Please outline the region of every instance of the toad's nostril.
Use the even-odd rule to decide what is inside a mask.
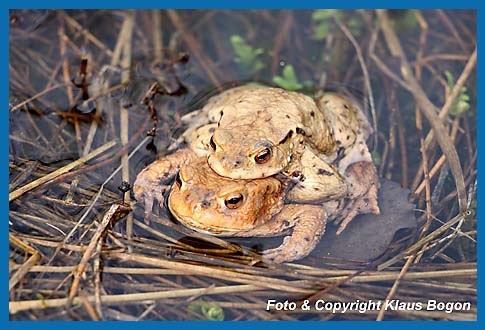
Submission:
[[[236,168],[240,167],[241,163],[240,161],[235,161],[233,165],[234,165],[235,169]]]
[[[210,202],[206,200],[203,200],[200,204],[202,208],[206,208],[210,207]]]

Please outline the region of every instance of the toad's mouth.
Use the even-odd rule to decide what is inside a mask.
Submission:
[[[287,164],[283,161],[275,165],[263,164],[265,165],[254,165],[254,163],[243,161],[231,161],[233,162],[223,161],[219,156],[214,153],[209,153],[207,160],[210,167],[216,174],[225,178],[240,180],[251,180],[265,178],[276,174],[282,171]],[[242,164],[236,166],[235,164]]]
[[[215,219],[208,214],[208,219],[198,217],[194,218],[190,211],[186,208],[182,207],[181,209],[175,202],[175,204],[171,201],[172,195],[169,196],[168,208],[174,217],[182,224],[186,227],[193,230],[198,232],[215,236],[230,236],[235,233],[241,231],[241,229],[224,227],[211,223]]]
[[[172,215],[182,224],[186,227],[198,232],[215,236],[233,236],[237,233],[253,229],[252,228],[252,223],[247,223],[244,218],[237,215],[224,215],[217,212],[217,210],[201,210],[192,204],[186,202],[183,194],[179,194],[176,186],[174,186],[171,193],[168,198],[168,208]]]
[[[241,229],[236,229],[226,228],[218,226],[205,224],[198,221],[189,216],[183,216],[179,214],[175,214],[172,212],[175,218],[181,223],[188,228],[201,233],[210,235],[215,236],[226,236],[241,231]]]

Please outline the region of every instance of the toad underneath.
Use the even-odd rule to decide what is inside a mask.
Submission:
[[[292,182],[276,177],[271,177],[251,180],[231,179],[220,176],[210,169],[205,158],[198,158],[182,166],[176,177],[168,198],[168,207],[176,219],[191,229],[211,235],[241,237],[262,237],[286,235],[281,245],[275,248],[263,251],[263,258],[272,260],[278,263],[294,261],[305,257],[315,248],[323,234],[328,221],[339,222],[357,207],[344,198],[325,202],[319,205],[296,203],[290,199],[285,199],[285,193]],[[365,162],[358,162],[350,165],[345,174],[351,178],[365,177],[374,172],[372,164]],[[375,205],[359,205],[359,213],[370,213]],[[347,224],[341,224],[339,230],[343,230]]]

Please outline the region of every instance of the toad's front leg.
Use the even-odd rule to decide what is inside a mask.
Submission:
[[[279,213],[269,222],[251,231],[249,234],[253,236],[273,236],[293,230],[289,236],[284,237],[282,244],[276,248],[263,251],[263,258],[272,260],[277,263],[288,262],[300,259],[306,257],[316,246],[319,242],[325,230],[327,215],[325,210],[322,206],[303,204],[290,204],[284,206],[283,210]]]
[[[194,152],[188,148],[184,148],[168,156],[162,158],[152,163],[142,170],[137,176],[133,185],[133,190],[135,197],[138,202],[143,202],[145,206],[145,212],[144,217],[145,223],[149,224],[153,206],[154,200],[158,200],[159,203],[163,203],[164,198],[163,194],[168,191],[175,176],[182,165],[196,158],[196,156]]]

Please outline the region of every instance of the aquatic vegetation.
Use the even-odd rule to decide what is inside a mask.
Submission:
[[[460,90],[460,91],[455,101],[452,105],[450,110],[450,114],[454,116],[460,116],[470,108],[470,103],[469,105],[470,98],[467,93],[467,89],[464,85]],[[454,88],[455,84],[454,78],[451,72],[445,70],[445,74],[450,92]]]
[[[331,9],[321,9],[319,10],[315,10],[312,14],[312,19],[315,24],[313,38],[317,40],[321,40],[328,36],[333,31],[335,24],[333,20],[334,15],[341,20],[344,20],[344,15],[342,11],[338,11]],[[353,35],[359,35],[362,33],[363,23],[359,17],[355,16],[351,16],[346,22],[347,26]]]
[[[223,321],[225,316],[222,308],[218,306],[216,306],[207,302],[201,301],[197,302],[195,302],[188,305],[188,309],[196,313],[201,315],[206,319],[210,321]]]
[[[418,30],[419,26],[415,11],[413,10],[407,10],[405,11],[394,11],[391,13],[399,13],[398,15],[394,15],[392,21],[394,27],[402,31],[406,31],[410,32]]]
[[[239,65],[241,71],[249,75],[253,75],[262,70],[265,66],[259,55],[261,55],[265,53],[264,49],[260,48],[256,48],[248,44],[241,36],[237,35],[232,35],[230,39],[235,55],[234,61]]]
[[[435,10],[82,10],[17,10],[9,12],[9,271],[9,320],[306,320],[477,320],[477,239],[477,161],[478,157],[476,40],[477,10]],[[125,178],[130,183],[145,166],[168,152],[168,146],[178,142],[184,127],[181,117],[204,106],[211,95],[249,81],[296,90],[314,97],[324,90],[348,93],[377,115],[372,157],[380,176],[395,182],[392,195],[381,182],[383,213],[377,217],[356,219],[355,225],[336,237],[336,226],[327,226],[324,240],[308,257],[295,263],[274,264],[261,260],[260,252],[278,245],[280,238],[226,238],[194,233],[173,220],[165,207],[156,208],[149,227],[143,221],[143,208],[119,188]],[[417,301],[471,302],[471,310],[454,313],[423,310],[362,313],[316,313],[312,311],[264,311],[268,299],[295,301],[324,292],[326,297],[342,297],[342,303],[370,300]],[[112,217],[111,206],[123,200],[133,205],[131,215],[107,229],[95,224]],[[460,87],[446,118],[436,117],[460,79],[466,87]],[[74,268],[81,281],[79,287],[66,279]],[[67,292],[79,292],[68,307],[63,299]],[[416,82],[410,85],[401,68],[403,63]],[[366,76],[355,50],[359,49],[368,72]],[[85,252],[92,241],[98,242],[96,250]],[[419,218],[417,228],[409,225],[415,216]],[[341,29],[351,30],[355,43]],[[83,68],[84,57],[90,62]]]
[[[273,81],[276,85],[287,90],[294,91],[302,89],[302,88],[311,86],[312,83],[310,81],[306,81],[302,83],[299,82],[294,69],[292,65],[288,64],[283,67],[282,76],[274,76]]]

